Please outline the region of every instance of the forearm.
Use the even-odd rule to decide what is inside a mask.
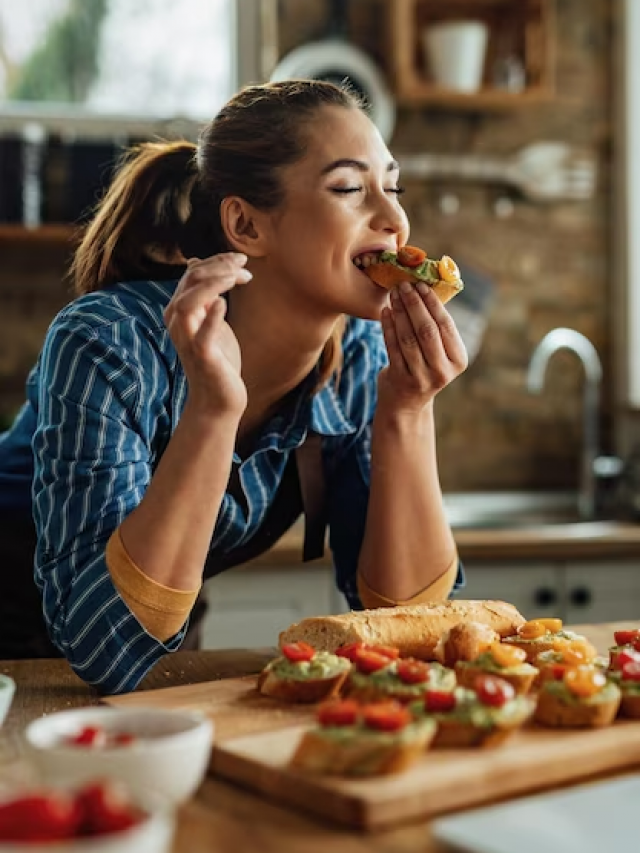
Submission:
[[[364,537],[357,569],[369,587],[389,599],[408,600],[430,585],[450,567],[455,555],[455,544],[444,510],[437,469],[433,408],[431,403],[421,414],[413,416],[389,414],[379,407],[373,422],[370,496]]]
[[[126,550],[139,569],[154,581],[177,590],[195,590],[201,585],[203,568],[212,535],[229,479],[238,423],[235,417],[214,420],[190,409],[188,402],[181,419],[166,449],[141,502],[121,524],[120,533]]]

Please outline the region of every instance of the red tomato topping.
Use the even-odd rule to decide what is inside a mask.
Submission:
[[[96,747],[102,747],[106,745],[107,737],[105,732],[100,726],[86,725],[78,732],[69,736],[66,740],[66,744],[77,746]]]
[[[391,659],[383,654],[364,648],[357,651],[354,662],[357,670],[362,673],[369,674],[377,671],[390,665]]]
[[[309,644],[303,641],[299,641],[291,644],[286,644],[282,646],[282,653],[289,661],[294,662],[308,661],[312,660],[315,654],[315,649]]]
[[[623,664],[621,667],[622,679],[624,680],[637,682],[640,681],[640,662],[634,660]]]
[[[397,253],[397,260],[400,265],[412,268],[417,268],[426,259],[427,255],[425,251],[416,247],[406,245],[400,248]]]
[[[81,813],[73,797],[61,792],[27,794],[0,805],[0,841],[54,841],[72,837],[77,833],[81,818]]]
[[[378,654],[384,655],[390,659],[397,659],[399,656],[399,649],[390,646],[372,645],[359,641],[339,647],[335,652],[336,656],[344,657],[355,663],[357,655],[361,650],[372,651]]]
[[[411,713],[406,708],[396,701],[384,701],[386,702],[372,703],[363,707],[363,718],[366,725],[370,728],[380,731],[384,731],[391,732],[400,730],[410,723],[412,719]]]
[[[349,726],[356,723],[360,714],[360,709],[358,703],[354,700],[345,699],[347,700],[334,700],[323,703],[318,707],[316,717],[321,726]]]
[[[378,645],[368,645],[367,650],[380,654],[392,660],[400,658],[400,652],[398,648],[390,646]]]
[[[475,690],[480,701],[484,704],[493,707],[501,707],[515,697],[515,690],[513,686],[505,680],[495,676],[487,675],[479,675],[475,682]]]
[[[614,657],[612,661],[613,667],[615,669],[621,669],[626,664],[634,662],[640,662],[640,653],[632,647],[628,647],[620,650]]]
[[[452,691],[429,690],[425,693],[424,701],[425,709],[429,712],[447,712],[453,710],[456,705],[456,697]]]
[[[564,680],[564,675],[567,669],[566,665],[556,663],[550,666],[550,670],[553,680],[560,681]]]
[[[640,638],[640,630],[635,629],[633,630],[619,630],[614,632],[614,636],[616,645],[620,646],[632,644]]]
[[[430,669],[428,664],[422,661],[408,658],[408,659],[399,660],[397,666],[397,674],[402,681],[407,684],[420,684],[428,681],[429,677]]]
[[[335,652],[337,656],[346,658],[352,662],[354,662],[358,651],[366,647],[363,642],[353,642],[355,643],[346,644],[338,648]]]
[[[91,835],[108,833],[126,830],[138,823],[142,816],[140,810],[131,804],[117,785],[100,782],[86,785],[76,796],[82,812],[82,833]]]

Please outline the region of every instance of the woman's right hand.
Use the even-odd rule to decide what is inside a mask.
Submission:
[[[191,259],[164,313],[165,322],[186,374],[189,386],[189,403],[201,411],[217,415],[226,414],[241,416],[247,404],[247,391],[241,376],[241,354],[236,336],[225,319],[226,302],[222,295],[236,285],[249,282],[253,275],[245,268],[247,258],[244,254],[227,252],[204,259]]]

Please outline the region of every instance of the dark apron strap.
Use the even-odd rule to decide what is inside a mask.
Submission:
[[[322,441],[321,436],[315,433],[309,433],[304,443],[297,448],[295,452],[305,518],[305,529],[303,549],[303,562],[310,561],[322,557],[325,549],[326,530],[327,524],[325,479],[322,458]]]

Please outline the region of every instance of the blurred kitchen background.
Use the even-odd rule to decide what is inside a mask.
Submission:
[[[468,371],[438,397],[436,410],[442,485],[446,493],[575,494],[580,488],[596,495],[591,514],[633,519],[640,513],[640,432],[637,428],[640,399],[640,257],[633,241],[640,224],[640,171],[634,162],[640,149],[640,2],[633,0],[192,0],[0,0],[0,420],[7,424],[22,401],[24,380],[37,354],[51,316],[72,296],[66,273],[73,244],[123,145],[138,139],[196,135],[199,122],[208,119],[239,84],[285,76],[347,77],[371,100],[372,114],[404,169],[405,203],[412,225],[411,240],[432,255],[449,254],[460,263],[468,287],[451,305],[472,357]],[[565,563],[555,565],[547,583],[543,570],[530,584],[535,608],[558,613],[559,589],[568,585]],[[509,597],[502,569],[500,584],[489,575],[469,589],[485,598],[493,588]],[[293,608],[262,623],[270,627],[301,613]],[[531,365],[537,345],[554,329],[571,329],[547,340]],[[509,598],[520,603],[523,576]],[[471,42],[449,42],[462,28]],[[245,616],[258,624],[262,616],[245,607]],[[491,554],[478,551],[478,565],[485,565]],[[531,561],[533,552],[520,551],[515,557]],[[317,590],[310,609],[320,613]],[[282,582],[291,591],[291,573]]]

